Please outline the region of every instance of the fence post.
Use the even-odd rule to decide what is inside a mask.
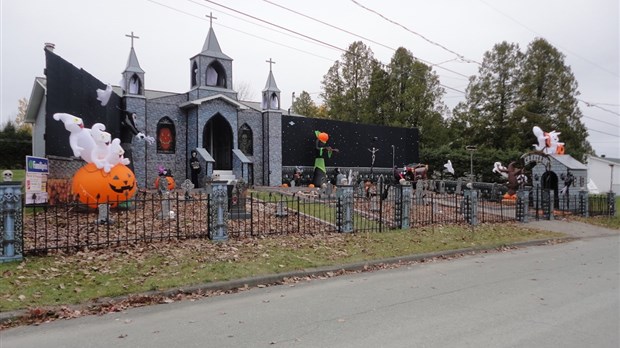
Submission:
[[[3,222],[0,226],[2,230],[0,234],[0,238],[2,246],[2,252],[0,255],[0,262],[20,261],[23,257],[23,238],[22,213],[22,205],[21,182],[12,182],[4,182],[0,183],[0,213]]]
[[[477,219],[478,191],[470,188],[464,190],[464,201],[465,205],[464,209],[465,219],[469,224],[473,225],[477,225],[478,222]]]
[[[346,233],[353,232],[354,225],[353,224],[353,205],[354,201],[353,194],[353,186],[349,185],[342,185],[337,187],[336,196],[338,202],[336,210],[338,228],[339,232]]]
[[[611,191],[607,193],[607,198],[609,209],[609,216],[614,216],[616,211],[615,200],[615,193]]]
[[[543,219],[548,220],[553,220],[554,194],[555,193],[551,190],[547,189],[543,189],[541,192],[541,206],[543,217]]]
[[[210,211],[211,216],[209,218],[209,234],[212,241],[224,241],[228,240],[228,235],[227,231],[228,223],[228,195],[226,182],[213,182],[211,193],[209,197]]]
[[[408,229],[410,226],[410,211],[412,202],[413,188],[408,182],[403,185],[396,186],[395,195],[395,202],[394,217],[395,221],[401,229]]]
[[[578,207],[580,216],[584,217],[588,217],[589,215],[589,196],[588,191],[584,190],[580,190],[582,191],[579,191],[579,205]]]
[[[530,192],[527,190],[518,190],[517,193],[516,210],[515,215],[516,213],[516,221],[524,223],[528,223],[528,214],[529,196]]]

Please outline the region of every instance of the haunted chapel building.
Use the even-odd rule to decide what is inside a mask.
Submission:
[[[281,110],[280,93],[270,66],[273,62],[269,59],[270,68],[260,102],[241,101],[233,87],[233,59],[223,52],[211,25],[201,51],[189,59],[188,75],[189,91],[182,93],[147,90],[146,72],[141,68],[133,43],[135,36],[131,33],[131,46],[126,66],[122,73],[121,86],[115,87],[110,99],[105,105],[97,99],[97,89],[106,90],[106,85],[83,69],[77,68],[56,54],[52,44],[45,44],[46,64],[45,77],[35,79],[26,119],[34,124],[33,139],[33,155],[50,159],[50,179],[68,180],[83,162],[73,156],[69,143],[69,133],[63,124],[52,117],[56,113],[66,113],[82,118],[87,129],[95,123],[103,123],[113,138],[120,138],[126,157],[130,159],[139,187],[154,188],[154,180],[164,171],[171,174],[178,185],[186,179],[197,178],[199,187],[206,179],[231,181],[241,179],[253,185],[280,186],[286,176],[297,168],[306,168],[311,172],[315,149],[315,130],[330,133],[329,145],[340,149],[339,153],[327,162],[327,167],[354,168],[363,167],[392,169],[395,160],[398,165],[418,161],[418,129],[363,125],[305,117]],[[374,150],[371,164],[370,147]],[[374,154],[377,150],[380,156],[375,160]]]

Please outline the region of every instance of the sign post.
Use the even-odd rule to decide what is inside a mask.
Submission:
[[[44,204],[48,202],[47,183],[47,179],[49,172],[49,164],[48,159],[39,157],[30,156],[26,156],[26,171],[25,186],[26,204]]]

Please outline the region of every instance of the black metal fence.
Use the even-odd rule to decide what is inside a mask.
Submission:
[[[313,235],[343,232],[382,231],[398,228],[418,228],[423,226],[474,223],[491,223],[519,221],[517,200],[502,199],[500,190],[489,190],[486,194],[478,190],[476,195],[464,195],[460,189],[441,192],[434,185],[426,185],[430,189],[378,184],[353,186],[351,198],[344,197],[333,187],[319,189],[301,188],[273,188],[251,191],[246,194],[229,197],[229,206],[225,209],[227,238],[243,238],[276,235],[303,234]],[[195,190],[190,195],[173,192],[168,198],[156,192],[141,192],[133,199],[110,210],[107,215],[78,202],[48,206],[26,206],[22,215],[23,236],[20,240],[25,255],[41,254],[58,251],[69,253],[84,249],[106,248],[134,243],[199,238],[212,238],[211,221],[217,215],[205,190]],[[529,191],[530,214],[537,218],[547,218],[542,212],[545,205],[550,209],[578,214],[584,210],[583,196],[558,197],[557,204],[552,202],[550,193]],[[586,196],[588,215],[609,214],[614,208],[608,196]],[[548,197],[548,203],[542,197]]]
[[[190,199],[176,192],[167,198],[155,193],[142,192],[128,202],[111,202],[117,208],[109,209],[109,214],[105,215],[94,209],[89,209],[87,205],[78,201],[53,205],[27,206],[23,217],[23,238],[24,254],[39,254],[57,251],[69,253],[86,248],[93,249],[110,247],[135,243],[179,239],[202,238],[209,237],[209,204],[208,195],[201,193],[194,194]]]

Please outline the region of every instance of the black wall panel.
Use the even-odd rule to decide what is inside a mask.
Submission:
[[[371,148],[376,148],[374,167],[392,168],[393,144],[394,148],[394,164],[400,167],[407,163],[419,163],[419,136],[418,129],[401,128],[361,124],[339,121],[283,115],[282,120],[282,146],[283,166],[312,166],[314,162],[314,153],[316,141],[315,130],[328,133],[329,139],[326,145],[339,150],[330,159],[326,159],[326,166],[331,167],[370,167],[372,160]]]

